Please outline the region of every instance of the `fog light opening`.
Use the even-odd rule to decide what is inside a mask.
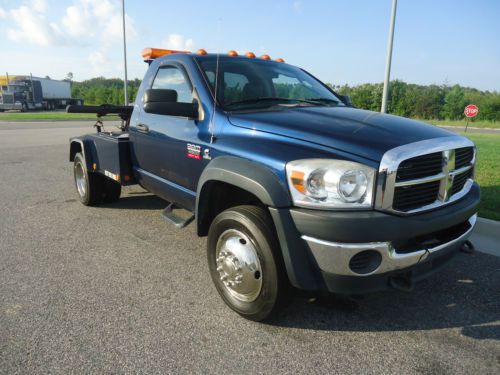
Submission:
[[[368,249],[360,252],[355,255],[350,259],[349,266],[350,270],[355,273],[363,275],[364,274],[368,274],[374,272],[380,265],[382,261],[382,255],[377,251],[372,249]]]

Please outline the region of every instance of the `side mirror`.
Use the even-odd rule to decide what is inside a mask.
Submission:
[[[183,103],[177,102],[177,93],[175,90],[163,89],[148,89],[145,93],[143,110],[148,113],[154,114],[174,116],[185,117],[192,119],[196,119],[199,117],[198,110],[198,105],[195,103]]]
[[[351,97],[348,95],[337,95],[342,102],[347,106],[350,107],[354,107]]]

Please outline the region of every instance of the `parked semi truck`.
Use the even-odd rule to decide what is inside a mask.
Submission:
[[[51,80],[53,79],[28,76],[0,76],[0,111],[11,110],[19,110],[23,111],[32,110],[51,110],[64,108],[68,105],[82,105],[84,100],[71,98],[71,83],[67,81]]]
[[[229,307],[246,318],[259,321],[267,318],[281,307],[295,288],[315,293],[336,293],[356,295],[389,289],[411,290],[416,282],[439,270],[460,250],[474,250],[468,239],[475,224],[481,189],[473,179],[477,148],[469,139],[419,121],[354,108],[348,98],[339,95],[304,70],[279,60],[273,61],[267,55],[257,58],[252,52],[240,57],[234,50],[226,54],[191,53],[147,48],[143,55],[149,66],[133,106],[68,107],[69,112],[93,112],[99,115],[117,114],[125,121],[121,131],[103,132],[99,122],[97,133],[70,139],[69,161],[73,162],[74,182],[80,201],[85,205],[97,205],[118,201],[122,186],[136,184],[169,202],[163,213],[164,218],[180,228],[193,221],[199,236],[207,236],[208,269],[217,291]],[[177,250],[180,263],[184,252],[192,250],[188,248]]]

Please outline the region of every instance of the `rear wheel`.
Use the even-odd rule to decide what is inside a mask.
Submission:
[[[102,200],[105,194],[103,176],[93,173],[89,173],[84,159],[82,153],[76,153],[74,160],[74,176],[75,186],[81,202],[85,205],[90,206],[99,204]]]
[[[255,206],[239,206],[224,211],[215,218],[209,230],[207,252],[210,274],[219,294],[227,305],[245,318],[256,321],[262,321],[278,311],[288,297],[289,288],[287,278],[271,218],[265,209]]]

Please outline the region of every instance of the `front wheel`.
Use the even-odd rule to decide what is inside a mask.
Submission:
[[[209,230],[207,252],[210,274],[219,294],[227,305],[245,318],[256,321],[261,321],[268,318],[282,306],[288,295],[288,282],[271,218],[267,211],[257,206],[239,206],[227,210],[219,214],[214,220]]]

